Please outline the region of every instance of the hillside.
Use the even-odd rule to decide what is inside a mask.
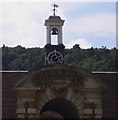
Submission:
[[[71,49],[65,49],[65,64],[70,64],[75,65],[79,67],[84,68],[91,71],[117,71],[118,69],[117,61],[118,55],[118,50],[115,48],[111,49],[107,49],[104,47],[100,48],[82,49],[79,47],[73,46],[73,48]],[[27,48],[20,46],[13,47],[9,47],[3,46],[2,49],[2,70],[33,70],[40,69],[45,63],[45,53],[43,48]]]

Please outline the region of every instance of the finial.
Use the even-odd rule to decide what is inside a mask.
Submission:
[[[57,7],[59,6],[54,3],[52,6],[54,7],[53,11],[54,11],[53,15],[55,16],[55,13],[56,9],[54,8],[59,8]]]

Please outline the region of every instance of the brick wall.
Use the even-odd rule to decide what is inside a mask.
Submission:
[[[27,73],[19,72],[3,72],[2,75],[2,118],[15,118],[16,116],[15,111],[16,113],[16,92],[14,88],[17,80],[25,74]]]
[[[117,106],[116,99],[116,85],[117,85],[116,83],[118,75],[118,73],[94,73],[97,77],[101,78],[107,85],[107,87],[106,92],[105,90],[102,97],[103,109],[103,117],[108,118],[116,118],[116,114],[117,116],[116,111],[116,104]]]

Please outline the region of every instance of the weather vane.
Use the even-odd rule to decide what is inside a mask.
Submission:
[[[56,7],[57,9],[58,7],[59,6],[54,3],[52,6],[54,7],[53,10],[54,13],[52,14],[55,16]]]

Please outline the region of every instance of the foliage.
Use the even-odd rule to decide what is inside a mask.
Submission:
[[[73,45],[73,49],[65,49],[65,63],[75,65],[79,67],[84,68],[91,71],[117,71],[118,67],[117,61],[118,57],[118,51],[116,48],[110,49],[106,49],[106,47],[99,48],[83,49],[80,48],[79,45],[75,45],[74,47]],[[13,48],[9,47],[6,47],[5,44],[2,48],[2,69],[5,70],[34,70],[39,69],[43,66],[45,65],[45,53],[43,48],[25,48],[21,46],[17,46]]]

